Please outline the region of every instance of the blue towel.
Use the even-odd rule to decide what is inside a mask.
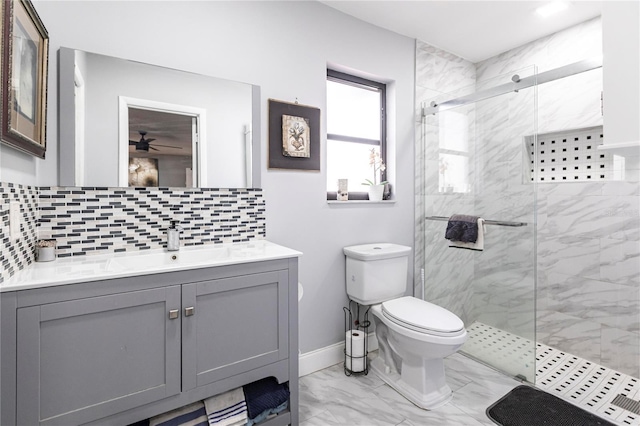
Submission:
[[[286,384],[279,384],[274,377],[269,377],[243,386],[245,398],[247,405],[248,418],[253,419],[266,410],[274,409],[278,407],[288,400],[290,393]]]
[[[272,417],[287,409],[289,405],[288,400],[276,407],[277,408],[269,409],[264,411],[254,418],[249,419],[246,424],[246,426],[252,426]]]
[[[475,243],[478,239],[478,221],[479,217],[475,216],[454,214],[449,219],[445,235],[445,238],[452,241],[458,241],[468,243]]]

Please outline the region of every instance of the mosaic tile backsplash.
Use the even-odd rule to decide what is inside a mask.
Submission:
[[[0,184],[3,203],[1,208],[2,266],[0,279],[7,278],[33,261],[33,246],[36,238],[55,239],[57,243],[57,257],[65,257],[162,248],[166,246],[165,230],[173,220],[178,221],[183,230],[181,240],[183,246],[239,242],[266,238],[265,203],[261,189],[104,188],[86,187],[52,187],[26,188],[10,184]],[[12,243],[8,237],[9,225],[9,199],[18,199],[22,204],[24,238]]]
[[[36,240],[37,216],[37,188],[9,183],[0,183],[0,282],[32,263],[34,258],[34,245]],[[13,242],[10,232],[10,207],[13,204],[18,208],[21,220],[18,236]]]

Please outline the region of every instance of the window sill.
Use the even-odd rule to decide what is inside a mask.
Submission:
[[[332,200],[327,200],[327,203],[333,205],[342,205],[365,204],[395,204],[396,201],[397,200],[394,199],[390,200],[375,201],[367,200],[348,200],[344,201]]]

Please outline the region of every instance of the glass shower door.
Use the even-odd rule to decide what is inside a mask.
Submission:
[[[531,181],[531,170],[535,169],[528,144],[535,143],[536,125],[536,86],[449,108],[424,116],[422,124],[423,151],[425,156],[423,175],[424,181],[424,292],[426,300],[449,309],[464,321],[469,337],[461,350],[468,355],[509,374],[531,382],[535,381],[535,304],[536,242],[535,229],[536,183]],[[469,214],[500,223],[485,225],[484,249],[480,251],[452,248],[444,238],[447,217],[455,214]],[[435,99],[435,103],[484,91],[511,81],[511,74],[477,83],[473,87]],[[522,76],[534,76],[536,71],[532,68],[517,72]]]

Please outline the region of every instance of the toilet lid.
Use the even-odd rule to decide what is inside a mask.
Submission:
[[[388,301],[382,303],[382,311],[385,316],[398,324],[419,332],[430,334],[450,336],[454,334],[459,334],[464,328],[464,324],[461,319],[451,312],[441,307],[425,301],[410,296],[406,296]]]

